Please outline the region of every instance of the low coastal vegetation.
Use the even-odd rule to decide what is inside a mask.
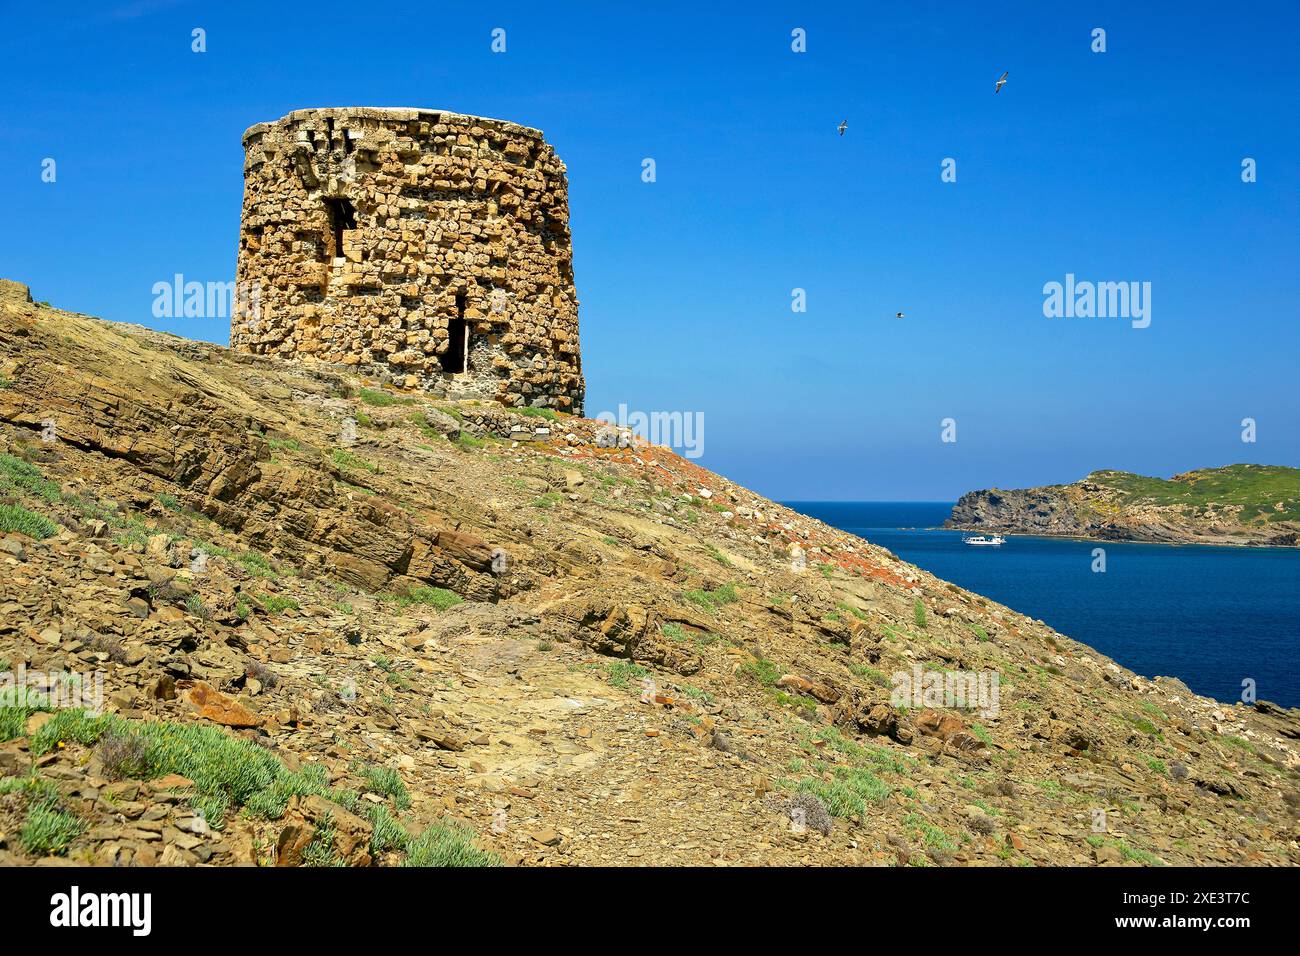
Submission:
[[[78,708],[54,711],[29,737],[28,748],[37,757],[75,745],[92,750],[110,778],[152,780],[174,775],[192,788],[191,804],[212,829],[224,830],[232,814],[242,812],[266,821],[282,819],[293,799],[319,795],[342,810],[363,816],[372,826],[371,851],[376,854],[400,852],[404,866],[497,866],[501,858],[474,846],[474,831],[454,821],[442,821],[413,837],[393,815],[411,809],[410,793],[400,775],[392,768],[367,765],[355,766],[362,784],[356,789],[332,786],[321,764],[307,763],[294,771],[264,748],[212,726],[161,721],[135,721],[108,714],[96,716]],[[25,804],[20,840],[28,852],[40,855],[61,854],[85,829],[87,823],[66,807],[58,789],[34,769],[25,776],[0,778],[0,796],[16,794]],[[33,714],[49,709],[39,697],[16,701],[11,694],[0,707],[0,741],[20,736]],[[343,865],[333,846],[336,834],[329,815],[317,822],[312,840],[304,852],[304,865]],[[377,803],[362,798],[366,792],[383,800]]]
[[[1138,504],[1186,506],[1198,511],[1227,506],[1241,506],[1245,521],[1275,522],[1300,520],[1300,469],[1282,466],[1238,464],[1223,467],[1194,470],[1167,480],[1119,471],[1099,471],[1091,473],[1085,480],[1107,486],[1118,493],[1121,504]]]

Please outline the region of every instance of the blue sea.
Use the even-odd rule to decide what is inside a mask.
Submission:
[[[1198,693],[1226,701],[1240,700],[1244,678],[1254,678],[1257,697],[1287,706],[1300,706],[1300,550],[1139,544],[1010,536],[1004,546],[980,548],[962,544],[962,532],[935,530],[950,515],[952,504],[928,502],[784,502],[788,507],[863,538],[940,577],[1046,623],[1059,632],[1091,646],[1141,675],[1177,677]],[[1106,572],[1094,573],[1092,551],[1105,548]]]

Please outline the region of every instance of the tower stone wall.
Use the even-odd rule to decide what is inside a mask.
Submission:
[[[298,110],[277,121],[255,125],[244,133],[245,185],[237,274],[243,309],[232,319],[231,346],[237,350],[351,365],[403,385],[457,398],[481,397],[512,406],[535,405],[581,414],[584,394],[569,224],[566,169],[540,132],[511,123],[433,110],[378,107]]]

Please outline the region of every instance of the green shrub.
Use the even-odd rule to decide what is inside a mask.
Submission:
[[[914,603],[914,620],[917,627],[923,630],[927,628],[927,623],[925,607],[918,597]]]
[[[60,742],[66,743],[73,742],[87,746],[94,744],[113,726],[113,718],[106,716],[94,716],[81,709],[65,709],[57,712],[30,737],[29,746],[33,755],[40,756],[55,749]]]
[[[554,410],[549,408],[528,406],[513,409],[515,412],[526,417],[540,417],[550,421],[555,421],[559,419],[560,415]]]
[[[46,517],[31,511],[19,505],[8,505],[0,504],[0,532],[16,532],[40,540],[53,536],[57,531],[57,526]]]
[[[203,603],[201,596],[197,593],[192,593],[185,601],[185,608],[194,616],[206,621],[210,618],[209,611]]]
[[[394,850],[405,852],[411,841],[409,833],[392,815],[385,804],[372,804],[369,810],[368,818],[372,825],[371,850],[372,855],[377,857],[382,854]]]
[[[914,836],[922,839],[926,846],[935,849],[951,852],[956,850],[956,846],[943,830],[927,821],[918,814],[912,813],[905,818],[905,824],[913,828]]]
[[[706,548],[712,557],[719,563],[727,567],[731,567],[733,563],[719,548],[711,543],[706,543]]]
[[[401,865],[411,867],[494,867],[502,865],[500,857],[495,854],[477,849],[473,844],[474,832],[469,828],[452,821],[445,821],[441,824],[432,826],[410,841],[407,857]]]
[[[1160,730],[1151,722],[1143,718],[1134,717],[1129,719],[1134,727],[1143,733],[1153,736],[1161,736]]]
[[[241,797],[242,790],[235,788],[218,788],[207,791],[217,794],[228,793],[231,807],[244,806],[254,815],[269,819],[278,819],[283,815],[288,804],[293,797],[321,796],[334,802],[351,812],[359,805],[356,793],[330,788],[323,764],[306,764],[296,773],[288,770],[272,758],[269,778],[257,778],[258,785]]]
[[[112,715],[94,716],[80,710],[61,710],[31,736],[30,749],[38,757],[65,743],[76,743],[90,747],[107,734],[140,738],[146,745],[141,776],[147,780],[174,773],[192,780],[196,794],[191,801],[214,829],[222,829],[227,813],[242,806],[258,816],[274,819],[282,816],[291,796],[321,795],[351,811],[358,805],[357,793],[329,788],[323,765],[307,764],[298,772],[290,771],[267,750],[209,725],[152,721],[134,722]],[[0,708],[0,721],[4,721],[6,708]]]
[[[51,503],[58,503],[62,494],[60,485],[45,478],[40,470],[30,463],[8,454],[0,453],[0,492],[18,492],[32,494],[42,498]]]
[[[379,471],[379,466],[363,459],[352,453],[341,449],[335,449],[332,453],[332,461],[341,468],[352,470],[362,469],[376,475]]]
[[[862,677],[882,687],[890,687],[891,684],[887,676],[880,670],[864,664],[849,664],[849,671],[857,676]]]
[[[297,600],[283,595],[269,594],[253,595],[254,600],[268,613],[277,613],[291,609],[297,610],[300,606]]]
[[[841,611],[851,614],[861,621],[869,621],[869,615],[864,611],[843,601],[837,602],[837,608]]]
[[[817,707],[817,702],[811,698],[790,694],[776,688],[769,688],[768,693],[779,706],[796,708],[804,711],[810,716],[816,713]]]
[[[400,812],[410,808],[411,801],[409,792],[400,774],[396,769],[383,767],[367,767],[362,771],[362,775],[366,781],[368,789],[372,792],[393,798],[395,806]]]
[[[677,641],[685,641],[687,634],[680,624],[673,622],[666,622],[661,625],[661,632],[664,636]]]
[[[380,600],[395,603],[398,607],[403,609],[418,605],[432,607],[442,612],[463,602],[464,598],[447,589],[438,587],[417,586],[408,588],[404,591],[379,596]]]
[[[387,407],[414,403],[415,399],[411,397],[396,395],[385,391],[367,388],[361,388],[360,393],[360,399],[366,404],[377,407]]]
[[[773,686],[783,675],[784,671],[771,661],[764,658],[758,658],[743,665],[742,670],[759,680],[765,686]]]
[[[420,411],[415,411],[410,414],[409,419],[421,432],[425,438],[433,439],[442,437],[444,434],[429,424],[425,413]]]
[[[74,814],[60,810],[56,798],[39,798],[30,801],[23,825],[19,833],[19,840],[29,853],[40,855],[62,854],[70,843],[85,830],[85,823]]]
[[[47,698],[24,686],[7,686],[0,689],[0,741],[5,741],[25,736],[27,719],[35,712],[50,710]]]
[[[739,600],[735,584],[730,583],[711,590],[703,589],[688,590],[682,594],[685,599],[704,608],[717,612],[725,605],[733,603]]]
[[[800,792],[812,794],[820,799],[833,817],[860,817],[865,811],[867,805],[883,802],[889,796],[890,788],[867,768],[839,766],[835,768],[829,782],[819,778],[807,777],[797,782],[796,789]]]
[[[1124,859],[1137,862],[1145,866],[1164,866],[1164,862],[1150,852],[1140,848],[1132,847],[1121,840],[1116,840],[1114,844]]]
[[[29,802],[41,799],[57,801],[60,796],[59,791],[49,780],[39,777],[33,768],[25,777],[0,777],[0,796],[12,794],[18,794]]]
[[[312,839],[303,852],[302,865],[310,867],[342,867],[346,865],[335,849],[336,830],[330,813],[325,813],[321,819],[316,822]]]
[[[275,579],[280,574],[267,556],[258,551],[250,550],[233,556],[230,552],[219,554],[223,549],[214,549],[210,553],[229,558],[249,572],[259,577]]]
[[[651,672],[642,666],[631,661],[623,660],[617,660],[606,664],[608,681],[612,686],[621,687],[628,687],[632,679],[640,681],[649,676]]]

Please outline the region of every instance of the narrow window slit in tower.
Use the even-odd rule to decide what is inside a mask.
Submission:
[[[329,223],[329,230],[326,238],[327,258],[335,258],[344,256],[344,232],[356,228],[355,209],[349,200],[337,198],[325,198],[325,202]]]
[[[467,323],[464,317],[466,306],[466,294],[460,291],[456,296],[456,318],[449,320],[448,330],[449,334],[447,346],[440,359],[443,371],[449,373],[463,373],[466,369],[468,345]]]

